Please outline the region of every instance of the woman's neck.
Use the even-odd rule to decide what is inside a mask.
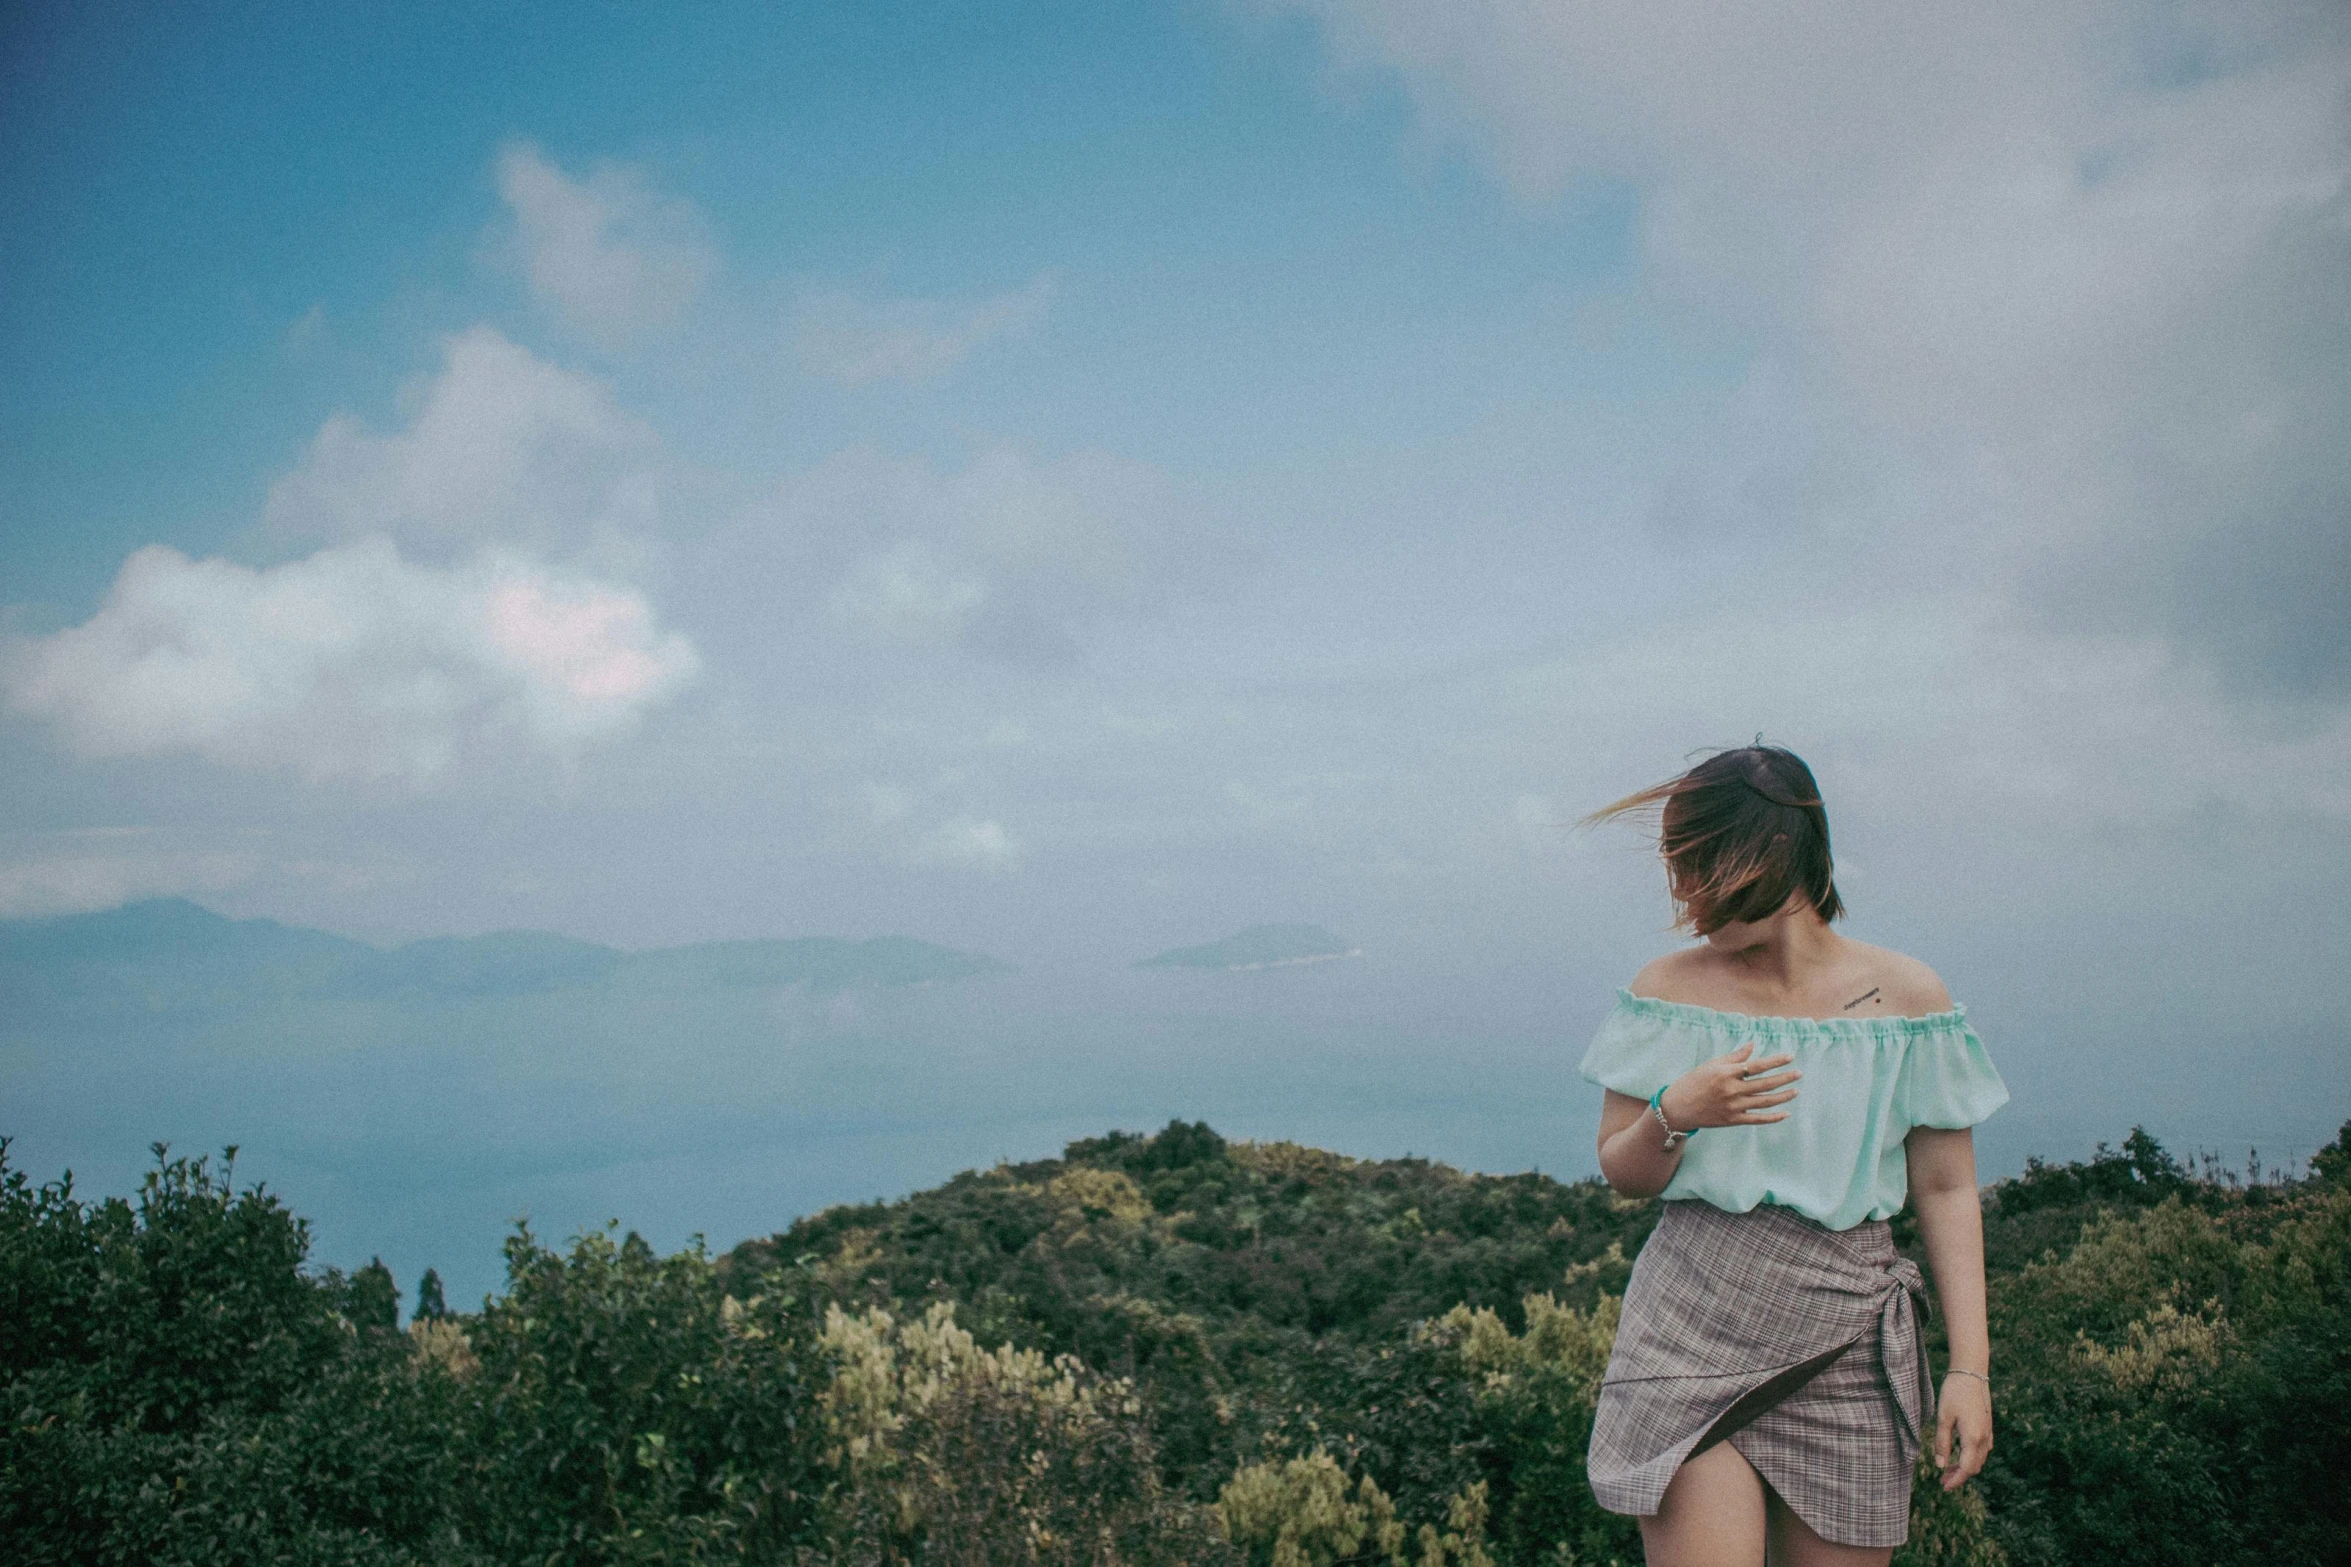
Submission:
[[[1726,954],[1732,966],[1755,983],[1787,995],[1801,994],[1807,982],[1834,964],[1843,939],[1811,909],[1805,907],[1770,921],[1763,940]]]

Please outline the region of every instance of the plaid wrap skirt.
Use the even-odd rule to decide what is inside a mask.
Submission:
[[[1927,1293],[1918,1268],[1894,1249],[1888,1223],[1871,1220],[1839,1232],[1772,1204],[1733,1214],[1696,1199],[1671,1201],[1633,1268],[1595,1417],[1587,1462],[1591,1485],[1601,1506],[1619,1513],[1653,1516],[1682,1461],[1718,1441],[1729,1440],[1809,1526],[1827,1541],[1862,1547],[1896,1546],[1906,1541],[1912,1470],[1935,1411],[1922,1333]]]

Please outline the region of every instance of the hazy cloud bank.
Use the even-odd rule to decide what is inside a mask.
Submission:
[[[1641,191],[1644,267],[1663,295],[1759,337],[1760,369],[1809,407],[1808,484],[1786,484],[1767,462],[1745,488],[1779,494],[1744,525],[1809,534],[1824,566],[1865,553],[2005,596],[2056,626],[2167,637],[2244,689],[2341,701],[2351,688],[2351,460],[2351,106],[2351,12],[2307,5],[2003,4],[1890,11],[1858,2],[1719,8],[1699,3],[1552,5],[1529,0],[1300,0],[1344,67],[1390,73],[1410,96],[1427,136],[1470,146],[1525,200],[1541,203],[1588,176],[1629,180]],[[1908,496],[1870,487],[1890,462],[1920,474]]]

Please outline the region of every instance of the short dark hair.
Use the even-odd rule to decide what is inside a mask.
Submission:
[[[1636,793],[1592,815],[1591,823],[1659,807],[1659,843],[1677,913],[1676,924],[1707,934],[1728,923],[1761,920],[1775,913],[1800,892],[1823,920],[1836,920],[1845,910],[1834,880],[1826,810],[1812,772],[1802,759],[1782,747],[1757,745],[1716,752],[1675,778]]]

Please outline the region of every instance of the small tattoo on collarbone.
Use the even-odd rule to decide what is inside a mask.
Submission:
[[[1863,994],[1844,1004],[1843,1010],[1849,1010],[1879,995],[1881,987],[1873,987]]]

